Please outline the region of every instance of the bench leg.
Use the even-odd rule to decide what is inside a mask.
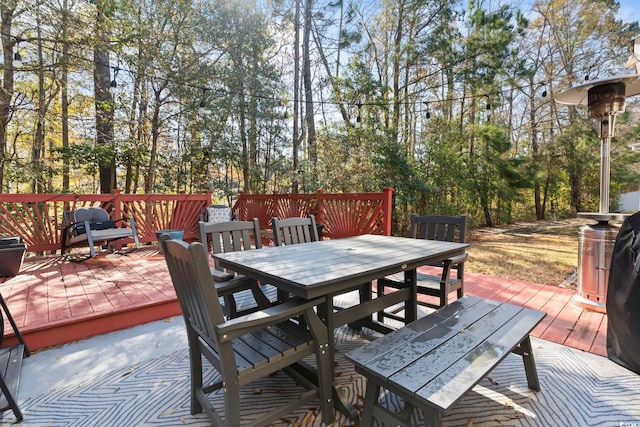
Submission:
[[[373,427],[376,419],[379,425],[393,427],[412,427],[411,417],[415,408],[412,404],[404,400],[404,406],[400,412],[394,413],[379,405],[379,401],[381,386],[367,378],[367,383],[362,414],[359,425],[362,427]],[[442,427],[442,413],[432,408],[422,408],[428,427]]]
[[[521,355],[523,359],[525,371],[527,379],[528,387],[532,390],[536,391],[540,391],[540,387],[538,377],[531,345],[530,338],[528,334],[514,351],[517,354]]]

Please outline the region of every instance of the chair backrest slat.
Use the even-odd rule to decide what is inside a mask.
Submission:
[[[428,215],[420,216],[412,213],[409,237],[433,240],[456,242],[465,243],[466,231],[467,215],[465,214],[458,217],[443,215]]]
[[[320,240],[314,215],[307,217],[294,217],[282,219],[275,217],[272,218],[272,226],[275,245],[278,246],[312,242]]]
[[[259,223],[257,217],[250,221],[232,221],[217,223],[199,222],[199,230],[200,242],[208,248],[210,248],[211,253],[214,254],[262,248],[262,242]],[[215,265],[216,269],[222,270],[216,261]]]

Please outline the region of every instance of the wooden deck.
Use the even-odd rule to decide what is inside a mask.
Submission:
[[[144,246],[125,255],[102,253],[91,259],[78,263],[70,262],[59,256],[29,258],[25,260],[18,276],[4,280],[0,285],[0,290],[27,344],[32,351],[70,342],[96,335],[178,315],[180,311],[163,257],[154,246]],[[471,295],[521,305],[546,312],[548,316],[532,331],[534,336],[600,355],[606,355],[606,335],[607,319],[605,314],[586,310],[570,302],[575,291],[556,287],[516,281],[465,272],[465,292]],[[6,343],[15,343],[11,328],[5,318]]]

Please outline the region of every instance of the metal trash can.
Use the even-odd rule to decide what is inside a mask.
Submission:
[[[578,270],[578,276],[577,291],[573,301],[584,308],[601,312],[606,312],[606,299],[612,253],[619,227],[603,222],[597,224],[587,225],[580,228],[579,239]]]
[[[12,277],[18,274],[22,264],[26,250],[26,245],[22,243],[22,240],[21,236],[10,236],[8,237],[0,237],[0,277]]]
[[[174,239],[183,240],[184,234],[184,230],[180,229],[164,229],[162,230],[158,230],[156,233],[156,238],[159,243],[160,239],[161,234],[169,234],[171,239]],[[160,246],[159,244],[158,246],[160,253],[163,253],[161,244]]]

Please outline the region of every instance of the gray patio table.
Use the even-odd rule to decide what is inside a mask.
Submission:
[[[380,332],[390,332],[392,329],[373,320],[371,314],[405,301],[407,324],[417,318],[416,290],[416,268],[462,254],[469,244],[379,235],[361,235],[355,237],[265,248],[261,250],[230,252],[213,255],[223,267],[257,280],[264,284],[270,284],[294,295],[308,299],[324,297],[326,302],[318,308],[318,313],[328,327],[329,347],[332,362],[334,358],[334,328],[348,323],[369,327]],[[372,298],[370,281],[395,273],[404,271],[406,287],[390,294]],[[360,290],[360,303],[349,308],[334,310],[333,297],[356,289]],[[357,418],[357,413],[351,405],[334,396],[335,407],[353,419]]]

